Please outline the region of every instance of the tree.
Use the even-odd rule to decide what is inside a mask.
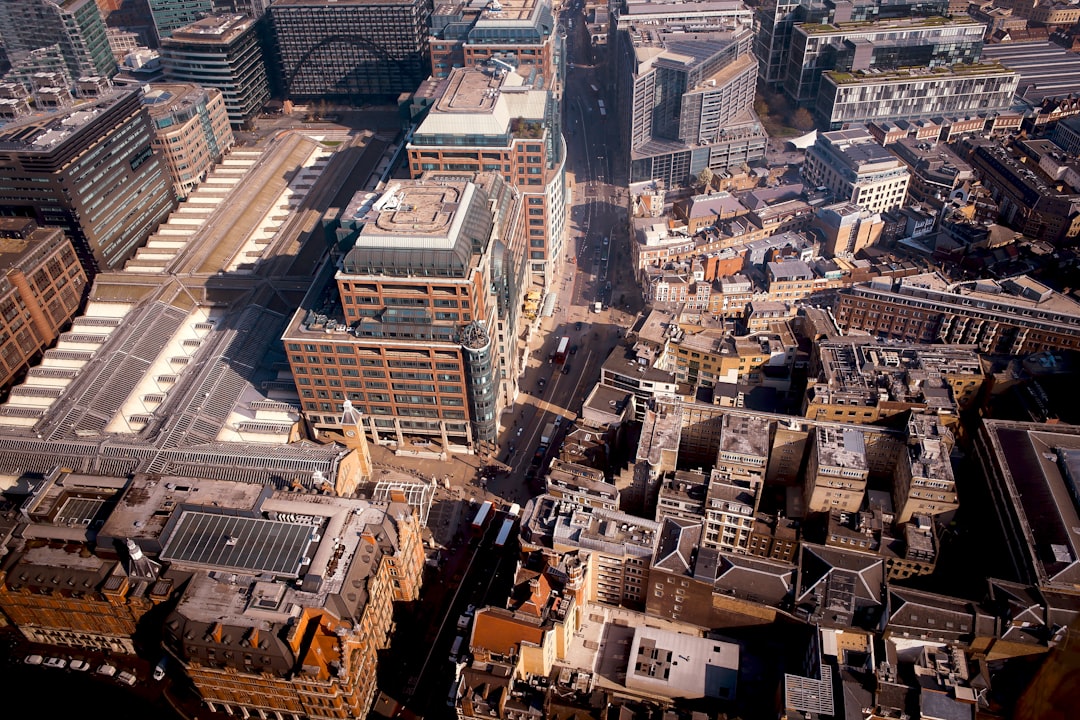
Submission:
[[[708,191],[712,182],[714,175],[710,168],[706,167],[701,170],[697,176],[697,181],[703,190]]]
[[[815,123],[813,117],[807,109],[803,108],[799,108],[794,114],[792,119],[792,123],[795,128],[802,131],[808,131],[814,129]]]

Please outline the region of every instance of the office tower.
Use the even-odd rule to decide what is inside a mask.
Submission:
[[[214,0],[147,0],[159,43],[164,39],[170,37],[176,29],[190,24],[214,12]]]
[[[844,23],[859,23],[866,27],[874,21],[913,17],[950,16],[963,14],[951,11],[949,0],[901,0],[897,1],[859,0],[848,2],[801,0],[761,0],[760,4],[755,1],[758,33],[755,49],[761,66],[759,76],[768,89],[776,91],[783,85],[788,61],[788,54],[795,26],[799,24],[814,25],[826,25]]]
[[[480,66],[496,58],[517,68],[519,73],[527,78],[532,71],[549,79],[563,72],[555,66],[563,61],[565,41],[557,32],[550,0],[508,0],[480,5],[462,0],[439,5],[432,14],[430,45],[432,75],[437,78],[447,77],[453,68]]]
[[[32,218],[0,218],[0,386],[6,386],[41,352],[53,344],[62,329],[74,316],[80,306],[86,279],[70,240],[58,228],[40,228]]]
[[[874,22],[826,24],[796,24],[792,31],[783,88],[787,96],[799,106],[813,107],[822,83],[822,76],[828,71],[847,72],[890,70],[909,67],[946,68],[956,63],[969,64],[977,61],[981,54],[985,25],[965,16],[953,19],[937,17],[923,18],[907,18]]]
[[[215,88],[205,89],[195,85],[177,84],[156,84],[147,87],[142,99],[149,112],[154,126],[153,148],[163,158],[172,178],[177,196],[185,199],[233,144],[233,136],[221,92]]]
[[[42,225],[61,227],[69,234],[89,275],[100,269],[119,269],[174,208],[175,198],[165,165],[151,149],[153,132],[139,89],[108,88],[84,102],[76,102],[55,113],[30,115],[5,124],[0,130],[0,162],[5,168],[5,189],[0,190],[0,214],[33,217]]]
[[[432,0],[277,0],[268,10],[276,47],[278,71],[284,95],[289,98],[353,97],[357,95],[395,95],[413,92],[429,74],[427,39]]]
[[[814,110],[821,128],[832,129],[876,121],[923,119],[938,116],[969,116],[1005,111],[1013,106],[1015,93],[1020,81],[1020,74],[1001,65],[990,63],[973,63],[932,69],[917,67],[888,71],[877,70],[852,72],[830,71],[824,73]]]
[[[72,79],[91,76],[112,76],[116,71],[116,65],[109,46],[105,26],[95,0],[0,0],[0,35],[13,67],[17,67],[24,55],[38,49],[58,45]]]
[[[875,141],[872,135],[864,129],[834,131],[821,134],[813,146],[807,150],[804,174],[810,185],[827,187],[837,201],[847,201],[873,212],[882,212],[901,207],[905,201],[910,174],[906,166],[898,159]]]
[[[457,69],[431,93],[433,102],[427,116],[416,130],[408,147],[411,176],[415,178],[428,171],[498,172],[522,194],[527,210],[527,252],[529,270],[548,284],[564,242],[568,197],[565,169],[565,148],[559,127],[557,97],[545,85],[528,85],[522,76],[491,63],[487,68]]]
[[[364,414],[372,441],[404,448],[417,445],[431,452],[478,452],[497,437],[499,415],[513,400],[520,359],[516,356],[517,324],[525,272],[520,254],[511,251],[522,210],[518,194],[499,174],[458,172],[416,180],[396,181],[381,194],[358,192],[335,224],[341,245],[349,247],[332,278],[328,271],[314,286],[282,338],[305,416],[317,432],[340,430],[346,409]]]
[[[242,127],[257,114],[269,96],[267,75],[258,35],[256,21],[242,15],[230,14],[209,16],[174,31],[172,36],[162,41],[161,56],[166,78],[169,82],[188,83],[219,89],[223,95],[230,122],[236,128]]]
[[[752,13],[741,6],[719,8],[707,3],[682,3],[654,10],[646,4],[619,18],[616,66],[618,108],[610,122],[621,124],[619,131],[626,138],[630,153],[630,183],[658,180],[670,186],[689,184],[705,167],[716,170],[763,157],[766,136],[752,109],[758,65],[753,55]],[[684,32],[687,22],[696,24],[694,34]]]

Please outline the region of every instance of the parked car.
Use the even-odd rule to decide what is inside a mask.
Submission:
[[[569,365],[564,365],[562,369],[562,374],[566,375],[569,374],[571,369]]]
[[[582,330],[583,324],[580,320],[575,323],[575,330],[579,331]]]
[[[137,678],[131,673],[126,671],[122,671],[116,676],[117,680],[121,682],[130,686],[134,685],[137,681]]]
[[[98,668],[96,672],[101,675],[108,677],[112,677],[116,675],[117,671],[117,668],[107,663],[102,665]]]
[[[69,668],[74,671],[81,672],[85,672],[89,670],[90,666],[88,662],[81,660],[78,659],[70,661]]]
[[[167,661],[167,657],[162,657],[153,670],[152,676],[155,681],[160,681],[165,677],[165,673]]]
[[[67,661],[61,658],[49,657],[43,661],[43,666],[48,667],[59,669],[63,669],[67,667]]]
[[[24,659],[24,663],[28,665],[41,665],[45,659],[41,655],[31,654]]]

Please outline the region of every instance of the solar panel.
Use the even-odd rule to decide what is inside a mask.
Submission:
[[[160,557],[167,560],[260,573],[265,572],[288,577],[298,577],[302,561],[315,529],[309,524],[298,524],[258,518],[238,517],[205,512],[189,511],[181,515]]]

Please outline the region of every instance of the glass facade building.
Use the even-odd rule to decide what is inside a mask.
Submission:
[[[84,77],[98,76],[111,77],[116,73],[116,64],[109,46],[105,25],[95,0],[0,0],[0,31],[4,48],[13,67],[18,67],[23,56],[33,51],[58,44],[72,81]]]
[[[0,187],[0,215],[30,216],[43,226],[61,227],[69,234],[89,276],[100,269],[119,270],[175,207],[176,201],[169,174],[162,159],[152,151],[153,131],[149,116],[142,104],[142,89],[121,88],[94,97],[91,103],[76,104],[65,112],[33,115],[0,127],[0,165],[6,168]]]
[[[243,15],[230,14],[209,16],[174,31],[172,36],[162,41],[161,56],[166,78],[171,82],[190,83],[219,89],[223,96],[230,123],[235,127],[241,127],[256,115],[269,97],[269,85],[256,21]]]
[[[791,35],[786,72],[784,78],[784,91],[791,100],[799,105],[812,107],[817,99],[823,73],[832,70],[844,72],[881,70],[885,71],[905,67],[946,67],[953,64],[977,62],[981,55],[985,25],[969,18],[950,19],[935,17],[883,21],[875,23],[809,24],[796,25]]]
[[[1002,66],[993,64],[974,64],[932,69],[921,68],[898,72],[876,74],[832,72],[825,73],[816,109],[821,124],[829,129],[838,129],[846,125],[888,120],[911,120],[952,115],[965,116],[1003,111],[1011,108],[1021,75]]]
[[[350,98],[354,96],[395,95],[413,92],[429,74],[428,29],[433,0],[277,0],[268,9],[275,46],[277,68],[284,95],[288,98]]]
[[[629,26],[620,33],[620,85],[618,118],[624,125],[630,152],[630,183],[658,180],[672,187],[687,184],[706,167],[714,170],[763,158],[767,137],[752,109],[757,76],[757,62],[752,53],[753,34],[749,27],[752,18],[747,10],[745,15],[735,15],[714,31],[687,35],[681,25]]]

